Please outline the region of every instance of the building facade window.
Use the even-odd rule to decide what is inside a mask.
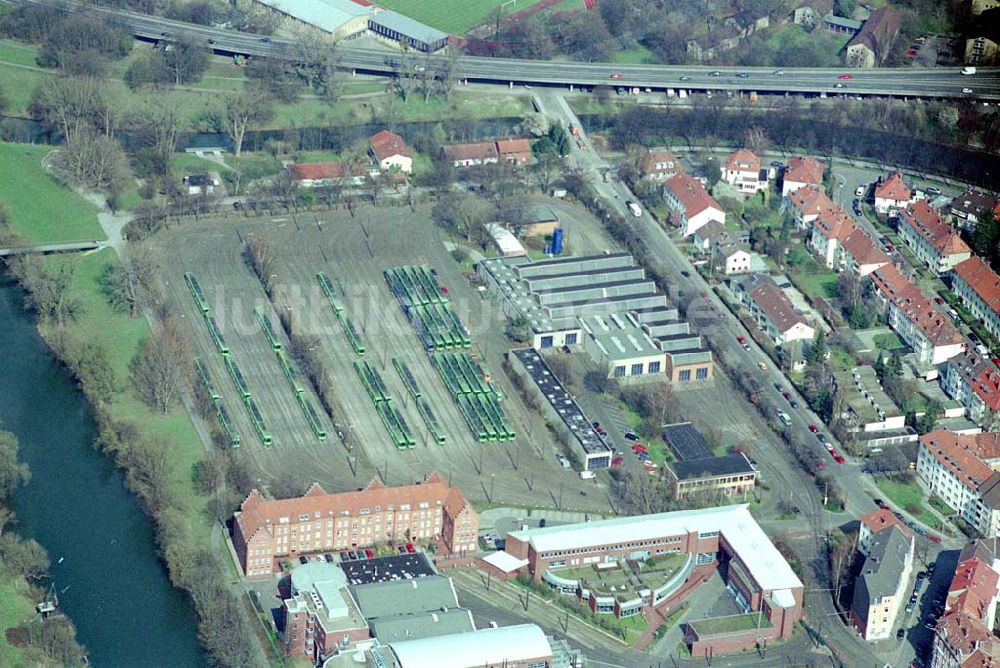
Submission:
[[[679,373],[679,382],[690,382],[691,378],[691,370],[681,370]]]
[[[551,335],[541,336],[541,348],[549,348],[553,346],[553,338]]]
[[[708,375],[708,371],[707,367],[703,367],[696,370],[696,380],[703,380],[707,379]]]
[[[626,369],[624,365],[614,367],[614,377],[618,378],[626,376]]]
[[[631,375],[643,375],[643,363],[635,363],[637,364],[632,364],[631,369]]]
[[[565,345],[573,345],[577,343],[577,337],[578,337],[577,333],[573,332],[574,333],[567,333],[565,337]]]
[[[661,369],[661,362],[656,361],[654,362],[650,362],[648,366],[648,373],[652,374],[656,373],[660,373]]]

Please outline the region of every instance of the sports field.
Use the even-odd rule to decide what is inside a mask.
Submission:
[[[497,8],[504,4],[506,0],[378,0],[377,4],[386,8],[391,9],[430,26],[454,35],[463,35],[474,27],[487,23],[495,24]],[[503,7],[503,16],[506,17],[533,5],[540,0],[515,0],[512,3]]]

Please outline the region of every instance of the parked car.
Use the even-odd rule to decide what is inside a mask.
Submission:
[[[407,543],[405,547],[406,547],[407,552],[410,554],[414,554],[416,553],[416,549],[413,543]]]
[[[897,639],[901,639],[904,637],[905,633],[905,629],[901,628],[899,629],[898,629],[896,633],[896,637]]]
[[[624,439],[631,441],[638,441],[639,439],[638,435],[633,432],[629,430],[624,430]]]
[[[884,508],[885,506],[885,502],[880,498],[874,498],[873,500],[876,505],[880,508]]]
[[[682,270],[681,272],[682,276],[686,278],[690,278],[691,275],[689,271],[685,270]]]
[[[945,304],[945,300],[940,296],[935,296],[934,298],[934,302],[939,305],[943,305]]]
[[[397,548],[399,555],[403,555],[407,553],[405,546],[400,546]],[[488,538],[484,536],[483,538],[487,545],[495,546],[495,541],[492,541]]]
[[[347,551],[342,551],[339,553],[339,557],[341,562],[345,562],[350,560],[350,558]]]
[[[327,563],[333,563],[334,559],[332,554],[327,553],[323,555],[324,558]]]
[[[798,402],[793,399],[789,401],[789,404],[792,409],[797,409],[799,406]]]
[[[783,391],[782,394],[783,398],[787,400],[787,401],[791,401],[792,399],[792,395],[787,391]]]
[[[374,559],[375,557],[374,551],[370,549],[365,549],[365,555],[367,559]]]
[[[859,197],[861,197],[865,194],[866,188],[864,184],[857,186],[856,190],[855,191],[855,197],[861,198]]]
[[[750,346],[745,336],[739,335],[737,338],[737,342],[742,346],[744,350],[748,351],[750,350]]]
[[[827,443],[827,439],[825,435],[821,433],[820,433],[818,434],[817,435],[817,440],[824,444],[825,446]]]
[[[640,443],[635,443],[631,446],[631,450],[634,452],[648,453],[648,448]]]
[[[354,551],[350,551],[346,554],[348,554],[348,559],[352,561],[357,560],[357,555]]]
[[[308,557],[302,554],[299,558],[300,563],[304,565],[308,563],[309,561]]]
[[[941,542],[941,537],[935,534],[929,534],[927,537],[931,542],[935,544],[940,544]]]
[[[809,431],[815,434],[818,433],[819,430],[816,424],[808,424],[807,427]]]
[[[624,457],[618,456],[613,458],[610,465],[612,468],[616,468],[620,467],[624,460]]]
[[[569,468],[570,464],[569,460],[563,455],[561,453],[557,453],[556,456],[557,461],[562,468]]]

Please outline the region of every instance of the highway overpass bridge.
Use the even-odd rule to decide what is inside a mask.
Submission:
[[[570,86],[587,88],[603,85],[656,90],[723,91],[770,94],[840,95],[909,98],[962,98],[1000,102],[1000,68],[979,68],[977,74],[964,77],[958,68],[883,68],[864,70],[825,68],[720,68],[692,66],[627,65],[605,63],[558,62],[517,59],[459,56],[454,64],[457,77],[469,81],[510,85]],[[132,12],[47,0],[10,0],[18,4],[54,4],[73,12],[88,9],[120,19],[140,39],[152,41],[186,38],[203,41],[219,53],[295,59],[302,52],[293,41],[181,22]],[[345,69],[377,75],[395,75],[397,68],[395,54],[388,50],[356,47],[342,43],[337,47],[341,65]]]

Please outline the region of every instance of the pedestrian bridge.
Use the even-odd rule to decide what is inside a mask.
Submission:
[[[6,247],[0,248],[0,257],[2,257],[25,254],[47,254],[52,253],[94,250],[100,247],[100,243],[95,240],[91,241],[86,241],[51,244],[40,244],[25,246]]]

